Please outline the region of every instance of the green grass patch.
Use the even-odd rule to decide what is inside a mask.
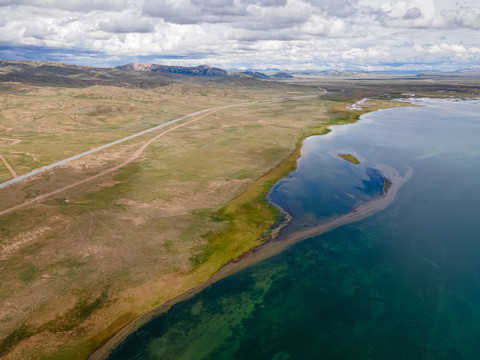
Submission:
[[[19,277],[20,280],[25,283],[29,283],[33,281],[36,277],[36,275],[38,272],[38,268],[32,264],[23,264],[22,266],[23,270],[21,270]]]
[[[266,196],[275,183],[295,170],[297,160],[300,155],[301,144],[306,137],[313,135],[319,135],[328,133],[327,125],[315,127],[315,132],[307,132],[297,143],[296,149],[280,164],[257,180],[243,192],[211,216],[212,221],[229,221],[228,228],[218,234],[208,234],[204,236],[206,243],[197,248],[189,259],[194,268],[208,262],[215,263],[220,267],[226,263],[257,246],[271,239],[271,228],[284,216],[266,200]]]
[[[28,231],[33,229],[36,225],[36,220],[40,218],[41,216],[40,212],[36,210],[32,209],[22,209],[22,210],[14,212],[0,216],[0,244],[2,243],[1,239],[8,239],[18,233],[17,229],[22,229],[22,231]]]
[[[253,174],[254,176],[254,171],[251,169],[243,169],[233,173],[230,177],[230,178],[242,180],[240,179],[247,179],[252,178]]]
[[[65,198],[56,198],[52,199],[49,199],[43,202],[44,204],[49,205],[68,205],[67,199]]]
[[[30,327],[25,324],[22,324],[13,331],[4,339],[0,343],[0,357],[4,356],[14,348],[17,344],[26,339],[36,334]]]
[[[105,288],[101,295],[93,299],[87,296],[80,299],[73,308],[66,313],[47,323],[42,328],[52,332],[60,332],[72,330],[85,320],[96,310],[103,306],[107,298],[107,292]]]

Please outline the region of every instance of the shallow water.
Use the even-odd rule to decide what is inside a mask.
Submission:
[[[312,137],[305,141],[297,171],[278,183],[272,191],[270,198],[295,216],[283,235],[326,221],[380,195],[384,191],[375,165],[386,164],[403,173],[413,167],[414,176],[401,187],[394,202],[387,208],[371,217],[295,244],[282,253],[245,269],[212,285],[193,297],[176,305],[135,332],[114,350],[108,359],[441,359],[480,359],[480,209],[480,101],[415,100],[426,107],[388,109],[365,115],[355,124],[338,126],[328,135]],[[362,164],[356,165],[338,157],[337,153],[354,155]]]

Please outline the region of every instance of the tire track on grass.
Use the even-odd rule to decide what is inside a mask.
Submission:
[[[0,159],[3,163],[5,166],[9,171],[14,179],[18,177],[17,173],[15,171],[4,157],[0,154]]]
[[[175,126],[157,135],[148,141],[141,147],[129,158],[125,161],[111,168],[105,170],[97,174],[45,194],[41,195],[9,208],[0,211],[0,216],[4,215],[32,204],[39,202],[59,193],[91,181],[116,171],[136,160],[152,142],[174,130],[199,120],[218,111],[233,107],[263,103],[268,103],[291,99],[299,99],[319,96],[317,95],[302,95],[304,96],[284,97],[226,105],[203,110],[190,114],[184,116],[167,122],[115,141],[90,150],[60,161],[42,168],[23,175],[18,176],[6,182],[0,184],[1,188],[59,166],[106,148],[172,124],[196,115],[203,114],[202,116],[193,119],[181,124]]]
[[[115,166],[105,170],[97,174],[68,185],[26,201],[7,209],[0,211],[0,216],[6,214],[41,201],[46,199],[49,197],[96,179],[116,171],[131,163],[140,157],[149,145],[161,137],[177,129],[206,117],[216,112],[229,107],[237,106],[239,105],[228,105],[228,106],[215,109],[201,116],[175,126],[157,135],[148,141],[138,149],[125,161]]]

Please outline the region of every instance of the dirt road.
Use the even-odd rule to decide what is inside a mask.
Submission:
[[[5,166],[9,171],[14,179],[18,177],[17,173],[15,171],[10,165],[6,159],[0,154],[0,159],[3,163]]]

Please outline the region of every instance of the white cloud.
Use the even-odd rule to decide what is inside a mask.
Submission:
[[[468,28],[478,30],[480,29],[480,7],[440,8],[434,0],[401,0],[399,1],[392,1],[381,4],[378,9],[378,17],[381,23],[389,27],[406,28],[423,28],[446,29]]]
[[[16,7],[23,6],[35,8],[45,8],[51,10],[64,10],[69,11],[90,12],[95,10],[99,10],[103,11],[120,9],[126,6],[130,7],[130,6],[134,5],[134,1],[112,0],[84,0],[80,1],[76,0],[0,0],[0,7],[4,7],[11,6]]]
[[[107,32],[116,33],[149,33],[154,31],[154,21],[148,18],[143,18],[127,12],[122,13],[114,13],[104,20],[101,20],[98,24],[98,28],[103,31]]]
[[[35,46],[45,49],[53,49],[56,57],[64,49],[65,59],[75,59],[72,52],[82,52],[80,59],[85,62],[90,51],[96,52],[95,57],[103,56],[111,62],[135,61],[144,57],[177,64],[194,64],[205,63],[226,67],[276,67],[291,68],[312,67],[319,68],[347,66],[363,68],[397,66],[403,62],[407,66],[453,66],[462,67],[474,65],[479,52],[480,9],[477,0],[160,0],[156,1],[142,0],[0,0],[0,40],[4,47]]]

